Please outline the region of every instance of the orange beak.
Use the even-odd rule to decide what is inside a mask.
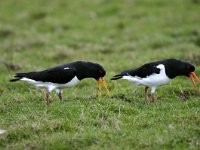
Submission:
[[[107,85],[103,77],[102,77],[98,79],[98,86],[99,96],[103,95],[101,93],[100,79],[101,79],[105,89],[106,89],[106,91],[109,97],[110,97],[110,93],[108,89]]]
[[[200,83],[200,80],[198,76],[193,72],[192,71],[189,75],[189,77],[191,80],[193,84],[195,89],[197,89],[197,87],[195,83],[193,78],[192,77],[196,78],[199,83]]]

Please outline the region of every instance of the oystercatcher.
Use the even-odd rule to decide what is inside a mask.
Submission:
[[[99,95],[101,95],[100,86],[100,81],[102,81],[108,95],[110,96],[110,94],[105,81],[103,77],[107,74],[103,67],[99,64],[91,62],[80,61],[76,61],[71,63],[51,68],[41,71],[37,72],[17,73],[16,72],[15,78],[10,80],[12,82],[20,80],[25,81],[34,85],[39,88],[44,88],[47,90],[46,95],[46,100],[47,106],[49,103],[49,98],[50,92],[54,90],[55,89],[58,96],[61,101],[62,97],[61,92],[64,88],[69,87],[75,85],[80,81],[83,79],[88,78],[93,78],[97,80],[98,82],[98,87]]]
[[[193,78],[192,77],[196,78],[200,83],[200,80],[194,72],[195,70],[195,66],[187,62],[175,59],[166,59],[164,60],[163,60],[152,62],[145,64],[138,68],[122,71],[121,74],[116,75],[111,78],[111,80],[113,80],[124,79],[137,84],[138,85],[144,85],[145,87],[145,102],[148,103],[148,95],[147,91],[149,86],[151,88],[152,98],[152,102],[155,102],[156,97],[155,94],[156,90],[158,86],[163,85],[169,83],[171,79],[173,79],[178,76],[182,76],[182,75],[190,78],[195,88],[197,88]]]

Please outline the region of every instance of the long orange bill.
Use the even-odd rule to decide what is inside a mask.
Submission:
[[[197,89],[197,87],[195,83],[193,77],[192,79],[192,74],[189,74],[189,78],[190,78],[193,84],[195,89]]]
[[[105,89],[106,89],[108,95],[110,98],[110,93],[108,89],[107,85],[103,77],[101,79]]]
[[[191,72],[191,75],[195,78],[196,78],[199,83],[200,83],[200,80],[198,76],[193,72]]]
[[[101,91],[100,78],[98,80],[98,91],[100,97],[102,95],[101,92]]]

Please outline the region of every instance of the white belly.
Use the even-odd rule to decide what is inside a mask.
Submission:
[[[153,86],[157,87],[155,86],[158,86],[169,83],[171,79],[168,77],[167,76],[165,72],[165,68],[164,65],[161,64],[156,67],[161,69],[159,74],[155,74],[157,73],[148,76],[144,78],[142,78],[135,76],[129,76],[131,75],[123,76],[122,80],[123,79],[125,79],[131,82],[133,82],[139,85]]]
[[[133,82],[137,84],[138,85],[154,86],[158,86],[169,83],[171,79],[166,76],[162,76],[159,74],[154,74],[150,76],[145,77],[147,78],[142,78],[129,76],[125,76],[121,79],[125,79],[131,82]]]
[[[79,83],[81,81],[75,76],[71,81],[65,84],[56,84],[57,88],[59,89],[63,89],[64,88],[73,86]]]
[[[152,75],[142,79],[141,83],[148,86],[158,86],[163,85],[169,83],[171,79],[169,78],[165,75],[165,76],[159,74],[155,74],[153,75]]]
[[[75,76],[72,80],[67,83],[63,84],[59,84],[55,83],[47,82],[36,81],[31,79],[25,78],[20,79],[23,81],[29,82],[27,83],[34,84],[36,87],[41,88],[45,88],[51,91],[54,89],[62,89],[76,85],[80,80]]]

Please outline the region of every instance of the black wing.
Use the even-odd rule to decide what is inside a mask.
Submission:
[[[147,63],[149,64],[144,64],[144,65],[138,68],[124,71],[120,74],[123,76],[126,75],[137,76],[143,78],[144,78],[150,75],[154,74],[158,74],[160,73],[160,69],[155,66],[159,65],[156,63]]]
[[[19,73],[17,73],[15,77],[18,78],[22,78],[24,77],[38,81],[46,82],[50,82],[55,83],[62,84],[66,83],[70,81],[76,76],[77,70],[74,68],[66,68],[60,67],[56,67],[54,68],[53,68],[38,72]]]

